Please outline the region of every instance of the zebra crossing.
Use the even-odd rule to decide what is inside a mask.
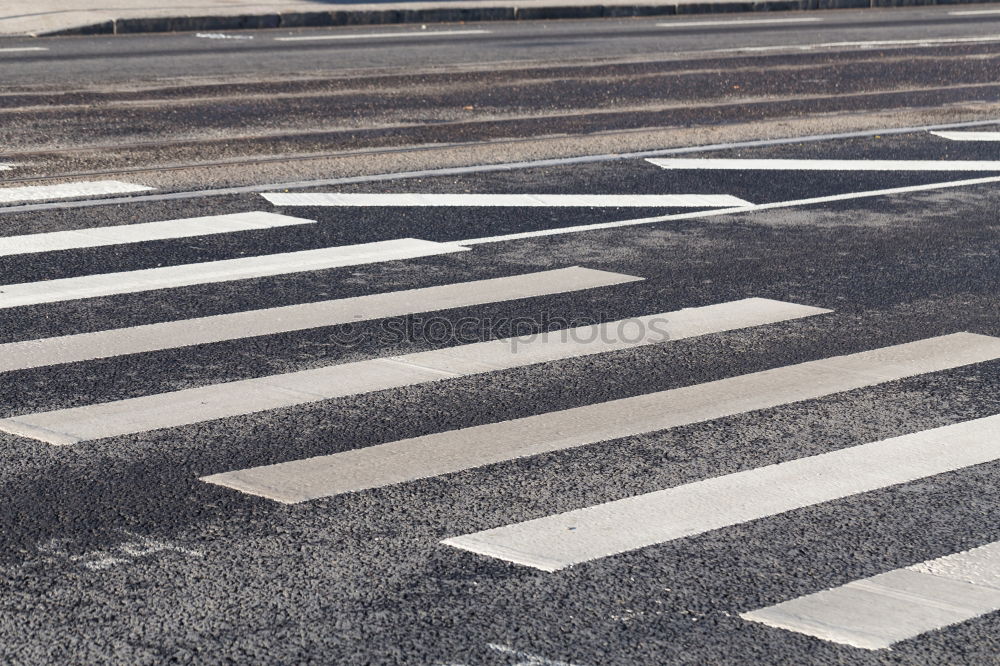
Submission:
[[[204,475],[202,483],[291,505],[461,472],[497,463],[740,415],[1000,359],[1000,338],[958,331],[846,355],[826,357],[693,385],[358,448],[350,451]],[[697,481],[636,496],[442,539],[443,546],[553,574],[624,553],[1000,459],[1000,415],[967,421]],[[752,296],[528,336],[495,339],[54,410],[0,418],[0,432],[61,447],[402,387],[441,383],[460,378],[759,327],[815,317],[836,317],[833,309]],[[616,287],[627,289],[643,283],[644,276],[571,265],[552,269],[486,279],[0,344],[0,372],[18,371],[451,309]],[[1000,560],[993,545],[786,602],[741,614],[745,620],[870,650],[999,609]],[[0,308],[10,308],[447,255],[474,252],[480,238],[466,243],[402,239],[0,286]],[[312,220],[255,212],[0,238],[0,256],[16,256],[317,224]],[[294,201],[288,193],[265,197],[282,205],[371,205],[363,195]],[[391,205],[478,205],[407,194]],[[939,612],[931,618],[899,604],[912,594]],[[856,611],[871,599],[886,628],[872,631],[874,620]],[[690,206],[742,206],[743,199],[691,200]],[[663,168],[701,168],[660,159]],[[576,199],[537,205],[588,205]],[[974,596],[964,606],[950,600]]]

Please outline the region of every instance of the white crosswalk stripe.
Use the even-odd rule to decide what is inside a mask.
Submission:
[[[8,256],[74,249],[135,243],[156,240],[163,240],[310,224],[315,224],[315,221],[267,212],[249,212],[128,225],[112,226],[14,236],[0,237],[0,256]]]
[[[104,296],[280,275],[468,251],[466,247],[452,243],[440,243],[415,239],[399,239],[387,241],[192,264],[179,265],[117,273],[111,273],[0,286],[0,308],[6,308]]]
[[[919,563],[740,615],[744,619],[816,637],[824,640],[871,650],[888,648],[900,641],[1000,610],[1000,542],[994,542],[974,549]],[[997,432],[993,431],[994,446],[998,446]]]
[[[968,334],[955,334],[846,356],[829,358],[645,395],[387,443],[346,452],[215,475],[206,480],[288,504],[450,473],[518,458],[641,434],[797,402],[922,374],[1000,358],[1000,338]],[[55,430],[44,417],[21,427],[23,434]],[[0,429],[14,430],[14,419],[0,422]]]
[[[0,188],[0,204],[95,196],[141,192],[156,189],[151,187],[116,181],[92,181],[40,186],[28,186]]]
[[[499,207],[503,206],[532,207],[724,207],[753,205],[744,200],[730,195],[682,194],[660,195],[589,195],[523,194],[482,194],[364,193],[269,193],[261,195],[275,206],[347,206],[420,207],[433,206],[456,207]]]
[[[511,338],[239,381],[81,407],[19,416],[0,420],[0,430],[59,445],[189,424],[396,387],[406,386],[575,357],[656,344],[675,339],[816,315],[828,310],[761,299],[746,300],[565,330],[528,338]]]
[[[570,267],[515,276],[294,305],[80,334],[0,344],[0,372],[17,370],[246,338],[429,311],[588,289],[637,281],[642,278],[578,267]]]
[[[832,500],[1000,459],[1000,417],[990,417],[709,479],[690,484],[445,540],[447,545],[551,572],[570,566]]]

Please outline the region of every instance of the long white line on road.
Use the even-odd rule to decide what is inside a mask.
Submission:
[[[664,169],[744,170],[833,171],[1000,171],[1000,161],[954,161],[932,160],[845,160],[823,159],[701,159],[653,158],[646,161]]]
[[[4,171],[13,169],[13,165],[4,163],[0,163],[0,171]]]
[[[998,183],[1000,176],[996,176],[885,189],[842,194],[761,204],[745,207],[737,207],[617,221],[555,228],[463,240],[459,242],[462,246],[524,239],[537,237],[576,233],[659,223],[678,220],[695,219],[794,207],[916,192]]]
[[[955,141],[986,141],[993,142],[1000,141],[1000,132],[968,131],[969,132],[955,131],[936,131],[930,133],[933,135]]]
[[[982,419],[730,474],[533,520],[447,539],[443,544],[551,572],[566,567],[870,491],[1000,459],[1000,416]]]
[[[309,41],[354,40],[394,38],[429,37],[454,36],[481,34],[491,34],[490,30],[473,29],[472,30],[418,31],[373,33],[336,35],[325,35],[290,37],[275,37],[274,41],[286,42]]]
[[[585,195],[535,194],[461,194],[381,193],[270,193],[261,195],[275,206],[346,206],[421,207],[428,206],[461,207],[704,207],[754,205],[749,202],[730,195],[678,194],[658,195]]]
[[[699,53],[720,53],[761,52],[790,50],[806,51],[833,48],[851,48],[870,49],[888,47],[931,47],[955,44],[978,43],[991,43],[1000,41],[1000,35],[988,35],[990,36],[955,38],[938,38],[899,40],[851,41],[807,44],[794,44],[751,47],[739,47],[704,50]]]
[[[668,28],[705,27],[720,26],[741,26],[775,24],[792,24],[822,22],[825,19],[814,17],[804,17],[802,18],[762,19],[746,20],[699,21],[680,21],[665,23],[656,23],[657,27]]]
[[[987,10],[972,10],[952,11],[948,12],[948,15],[955,16],[966,16],[985,15],[1000,14],[1000,9],[991,9]]]
[[[741,614],[743,619],[812,636],[824,640],[870,650],[885,649],[900,641],[965,621],[1000,609],[1000,542],[994,542],[980,547],[905,567],[765,608]],[[993,441],[1000,441],[995,431]],[[974,445],[981,447],[983,442],[977,441]]]
[[[162,267],[125,272],[90,275],[0,286],[0,309],[7,308],[203,284],[232,281],[437,255],[469,250],[455,243],[440,243],[415,239],[397,239],[370,243],[208,262]]]
[[[53,251],[135,243],[147,241],[172,239],[309,224],[315,224],[316,221],[266,212],[248,212],[127,225],[112,226],[5,237],[0,237],[0,257]]]
[[[9,47],[5,48],[0,48],[0,53],[21,52],[30,52],[47,51],[50,49],[43,47]]]
[[[637,318],[519,338],[505,339],[226,383],[94,405],[14,417],[0,421],[0,430],[59,445],[177,426],[391,388],[407,386],[605,352],[657,344],[669,340],[822,314],[828,310],[761,299],[748,300]]]
[[[1000,358],[1000,338],[968,334],[957,334],[850,355],[819,360],[711,382],[528,417],[417,437],[325,456],[238,471],[206,478],[211,482],[286,503],[292,503],[436,476],[519,458],[686,425],[820,397],[917,375]]]
[[[0,203],[13,203],[18,202],[106,195],[148,191],[156,188],[117,181],[91,181],[42,186],[31,186],[0,188]]]
[[[0,344],[0,372],[17,370],[253,337],[370,320],[426,311],[432,311],[583,290],[638,281],[642,278],[579,267],[571,267],[507,277],[384,293],[154,324],[88,333]]]

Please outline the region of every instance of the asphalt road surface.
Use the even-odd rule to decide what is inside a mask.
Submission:
[[[368,36],[401,28],[4,41],[0,186],[0,568],[0,658],[6,663],[272,663],[585,666],[608,664],[984,664],[1000,655],[1000,236],[1000,121],[996,77],[999,15],[951,15],[948,9],[782,15],[820,21],[744,26],[649,20],[428,27],[427,31],[490,30],[466,35],[277,42],[276,37]]]

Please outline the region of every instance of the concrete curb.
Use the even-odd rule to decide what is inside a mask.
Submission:
[[[903,7],[994,3],[998,0],[763,0],[756,2],[712,2],[698,3],[615,5],[581,5],[527,7],[507,6],[479,7],[438,7],[426,9],[340,10],[309,12],[268,13],[251,15],[193,16],[115,19],[78,27],[34,34],[40,36],[122,34],[235,30],[421,23],[448,23],[558,19],[615,18],[701,14]]]

